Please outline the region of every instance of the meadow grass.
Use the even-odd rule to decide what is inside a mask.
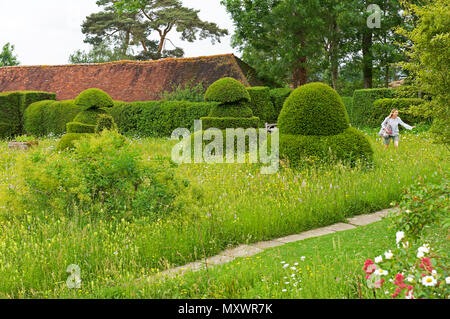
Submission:
[[[186,204],[183,211],[168,218],[151,223],[147,218],[98,220],[88,215],[66,217],[43,211],[18,212],[3,205],[2,198],[15,183],[17,176],[15,161],[24,153],[8,150],[5,142],[0,145],[0,279],[0,298],[44,298],[85,297],[103,289],[151,275],[158,271],[214,255],[231,246],[276,238],[343,221],[348,217],[385,208],[400,198],[402,190],[421,176],[426,180],[431,180],[448,168],[448,151],[442,146],[432,144],[428,133],[404,134],[400,150],[383,151],[380,139],[370,138],[375,150],[375,165],[373,169],[357,168],[351,169],[341,165],[301,171],[282,169],[276,175],[261,175],[259,165],[243,164],[217,165],[195,164],[178,166],[176,174],[190,181],[192,192],[180,195]],[[158,156],[169,156],[175,142],[164,139],[133,139],[136,146],[142,150],[144,158],[151,159]],[[80,265],[83,284],[81,292],[71,291],[66,287],[67,267],[72,264]],[[53,149],[58,141],[54,139],[43,139],[39,147]],[[367,132],[373,137],[375,132]]]

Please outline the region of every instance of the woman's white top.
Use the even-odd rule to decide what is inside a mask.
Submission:
[[[394,118],[387,117],[382,124],[382,128],[384,129],[389,125],[391,126],[392,130],[392,134],[389,135],[394,136],[398,136],[399,134],[399,124],[403,126],[404,128],[408,130],[412,130],[414,128],[409,125],[403,122],[400,117]]]

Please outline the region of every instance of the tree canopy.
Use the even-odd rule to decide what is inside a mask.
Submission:
[[[0,67],[5,66],[15,66],[20,64],[17,57],[14,53],[14,51],[15,47],[8,42],[3,46],[1,51],[0,54]]]

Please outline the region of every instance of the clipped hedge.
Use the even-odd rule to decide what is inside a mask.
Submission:
[[[108,109],[108,113],[114,118],[120,132],[124,134],[135,135],[150,137],[169,137],[176,128],[186,128],[192,131],[194,126],[194,121],[209,115],[212,109],[218,105],[218,103],[201,102],[201,103],[181,101],[162,101],[132,102],[132,103],[116,101],[113,108]]]
[[[358,160],[367,165],[371,165],[373,158],[373,150],[366,136],[355,128],[347,128],[344,132],[336,135],[328,136],[308,136],[280,134],[280,158],[288,161],[291,167],[300,167],[308,165],[320,165],[324,163],[332,163],[341,161],[346,164],[354,165]]]
[[[384,98],[393,98],[393,89],[379,88],[377,89],[371,89],[355,90],[353,98],[353,106],[351,114],[352,116],[350,120],[352,125],[360,127],[368,127],[373,126],[372,121],[374,109],[373,103],[377,100]]]
[[[299,135],[324,136],[339,134],[345,131],[349,126],[349,120],[347,112],[341,98],[335,90],[323,83],[310,83],[296,89],[286,100],[278,120],[278,127],[281,134]]]
[[[74,104],[81,107],[85,110],[92,109],[108,108],[114,106],[114,102],[108,94],[102,90],[96,88],[92,88],[84,91],[79,94],[75,100]]]
[[[51,100],[47,101],[43,101],[34,103],[28,107],[24,114],[24,130],[26,134],[37,136],[43,136],[51,134],[58,135],[63,135],[66,131],[66,124],[72,121],[75,117],[82,109],[81,107],[74,105],[73,100],[59,101],[54,101]]]
[[[83,138],[91,136],[91,134],[83,133],[67,133],[62,137],[57,146],[57,150],[66,150],[75,148],[74,142]]]
[[[108,114],[101,114],[98,119],[97,124],[95,127],[95,133],[99,134],[104,130],[112,130],[116,131],[117,130],[117,126],[112,116]]]
[[[343,102],[345,106],[350,119],[352,118],[353,102],[353,97],[341,97]]]
[[[30,104],[38,101],[47,100],[55,100],[57,95],[53,93],[34,91],[15,91],[13,92],[6,92],[0,93],[0,118],[3,124],[2,126],[1,133],[2,137],[11,137],[17,135],[23,134],[24,120],[24,113]]]
[[[235,79],[233,78],[227,77],[219,80],[210,85],[205,94],[205,101],[213,102],[226,103],[231,103],[241,101],[250,101],[250,96],[245,87],[245,86]]]
[[[250,106],[251,103],[242,101],[235,104],[215,105],[211,110],[208,116],[211,117],[241,117],[248,118],[253,117],[253,112]]]
[[[84,123],[76,122],[69,122],[71,123],[67,123],[67,132],[70,133],[95,133],[96,129],[96,125],[82,124]]]
[[[74,119],[73,118],[73,122],[76,122],[91,125],[96,126],[98,120],[100,115],[103,114],[107,114],[107,111],[103,109],[87,109],[89,110],[84,110],[78,113]]]
[[[274,106],[276,117],[275,121],[270,124],[276,123],[283,107],[285,101],[290,95],[293,91],[293,89],[287,88],[276,88],[270,90],[270,95],[272,102]]]
[[[263,126],[267,123],[276,123],[278,115],[272,102],[270,93],[270,89],[267,87],[251,87],[246,89],[250,96],[251,100],[249,104],[252,110],[255,117],[259,117],[260,119],[261,126]]]
[[[241,128],[245,129],[250,128],[256,128],[259,126],[260,120],[258,117],[243,118],[235,117],[205,117],[201,118],[204,130],[211,128],[216,128],[222,130],[229,128]]]
[[[412,115],[410,112],[411,107],[423,104],[425,101],[421,99],[415,98],[395,98],[393,99],[381,99],[374,102],[374,111],[370,122],[371,126],[380,126],[385,119],[390,114],[393,109],[399,110],[399,116],[403,121],[412,125],[415,124],[428,121],[427,117],[420,117]]]

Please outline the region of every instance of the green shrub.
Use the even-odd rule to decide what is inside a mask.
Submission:
[[[67,124],[67,133],[95,133],[96,129],[96,126],[94,125],[85,124],[77,122],[70,122],[68,123]]]
[[[348,128],[343,133],[330,136],[308,136],[280,134],[280,159],[287,159],[292,167],[299,167],[311,165],[321,165],[325,163],[331,163],[340,161],[346,164],[354,165],[358,161],[362,161],[363,164],[370,165],[373,159],[373,150],[366,136],[354,128]]]
[[[32,104],[25,110],[24,117],[24,130],[26,134],[38,136],[42,136],[47,135],[48,110],[48,106],[56,102],[52,100],[45,100],[43,101],[36,102]]]
[[[350,119],[352,118],[353,102],[353,97],[341,97],[343,102],[345,106]]]
[[[114,106],[114,102],[108,94],[102,90],[96,88],[92,88],[84,91],[79,94],[75,100],[74,104],[81,107],[85,110],[92,109],[109,108]]]
[[[76,148],[74,142],[90,136],[92,134],[82,133],[66,133],[61,139],[58,144],[56,149],[59,151],[70,149],[69,150]]]
[[[208,116],[209,117],[232,117],[249,118],[253,117],[253,112],[250,106],[251,103],[243,101],[235,103],[222,105],[218,104],[214,106]]]
[[[66,133],[66,127],[67,123],[72,122],[77,115],[82,111],[82,108],[74,104],[74,100],[66,100],[62,101],[57,101],[49,105],[46,109],[46,135],[53,134],[58,136]]]
[[[292,89],[288,88],[277,88],[270,90],[270,95],[272,102],[274,106],[276,116],[275,121],[270,124],[276,123],[276,122],[283,107],[285,101],[293,91]]]
[[[0,138],[6,138],[11,136],[11,133],[12,129],[10,125],[5,123],[0,122]]]
[[[412,106],[418,106],[424,103],[425,101],[421,99],[415,98],[396,98],[392,99],[381,99],[374,102],[374,111],[372,115],[371,121],[368,123],[372,126],[380,126],[385,119],[390,114],[393,109],[399,109],[399,115],[403,121],[412,125],[418,123],[427,121],[427,118],[425,117],[414,116],[410,111]]]
[[[201,118],[204,131],[210,128],[216,128],[222,130],[229,128],[241,128],[245,129],[250,128],[258,128],[260,121],[258,117],[243,118],[231,117],[205,117]]]
[[[72,122],[77,122],[85,124],[94,125],[94,127],[97,123],[98,119],[101,114],[107,114],[107,111],[103,109],[89,109],[79,112]]]
[[[342,100],[335,90],[323,83],[312,83],[296,88],[286,100],[278,120],[278,126],[281,134],[325,136],[339,134],[345,131],[349,126],[349,122],[348,115]]]
[[[419,90],[416,86],[408,85],[405,85],[392,89],[393,97],[396,98],[419,98]]]
[[[73,100],[59,101],[42,101],[31,104],[26,110],[24,114],[24,133],[39,136],[43,136],[51,134],[56,135],[63,135],[66,131],[66,124],[72,121],[75,117],[82,109],[79,107],[74,105]]]
[[[24,133],[24,114],[29,105],[35,102],[43,100],[54,100],[56,96],[54,93],[27,91],[16,91],[14,92],[6,92],[0,93],[0,119],[5,125],[3,129],[3,134],[10,137]]]
[[[194,124],[194,120],[198,120],[202,117],[208,116],[211,111],[218,104],[205,102],[199,103],[180,101],[150,101],[146,102],[135,102],[131,103],[123,102],[116,102],[112,109],[108,109],[108,113],[112,116],[118,127],[119,132],[126,134],[143,136],[164,137],[170,136],[176,128],[186,128],[192,131]]]
[[[371,126],[371,118],[373,118],[374,107],[373,104],[375,101],[384,98],[393,98],[393,90],[384,88],[379,89],[371,89],[355,90],[353,98],[353,108],[351,113],[352,115],[351,121],[352,125],[360,127],[366,127]]]
[[[230,103],[237,102],[243,100],[250,102],[250,97],[244,85],[238,81],[232,78],[223,78],[213,83],[207,90],[205,94],[205,101],[213,102],[226,103]]]
[[[79,139],[75,149],[71,153],[63,152],[57,152],[46,149],[38,149],[21,158],[18,163],[18,167],[20,186],[11,192],[10,199],[16,206],[21,205],[23,210],[43,211],[51,214],[84,216],[88,215],[105,219],[125,218],[146,216],[155,221],[178,208],[177,196],[184,190],[186,183],[176,179],[173,171],[174,165],[169,159],[160,158],[149,161],[143,158],[140,150],[116,132],[105,131],[100,135],[88,134],[86,138]]]
[[[117,126],[112,116],[108,114],[101,114],[98,119],[97,124],[95,128],[95,133],[99,134],[104,130],[115,131],[117,130]]]
[[[277,119],[277,114],[274,106],[271,99],[270,90],[268,87],[252,87],[246,89],[249,93],[251,100],[249,104],[253,112],[253,115],[260,118],[261,126],[263,126],[267,123],[275,123]]]
[[[194,86],[192,82],[188,82],[183,87],[181,84],[177,86],[172,86],[172,92],[165,91],[161,96],[163,101],[180,101],[199,102],[204,102],[205,89],[202,83],[195,84]]]

